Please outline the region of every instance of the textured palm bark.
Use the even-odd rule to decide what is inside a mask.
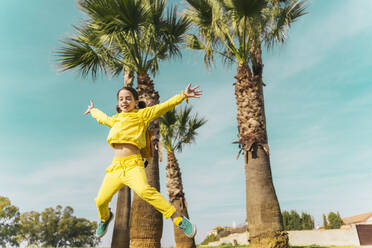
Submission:
[[[253,62],[253,75],[248,63],[240,63],[238,66],[235,87],[235,91],[237,107],[237,116],[240,145],[244,152],[246,183],[246,203],[247,219],[250,236],[251,248],[263,247],[267,248],[276,247],[274,248],[288,247],[288,236],[283,230],[280,208],[273,184],[270,165],[269,153],[264,106],[263,86],[262,77],[262,65],[260,56],[256,56],[257,59]]]
[[[271,232],[266,232],[261,235],[250,238],[250,246],[248,247],[261,248],[268,248],[272,247],[279,248],[285,248],[289,247],[288,242],[289,244],[288,233],[284,231],[278,232],[279,231],[273,232],[275,231]]]
[[[125,186],[120,189],[118,196],[117,204],[115,221],[113,235],[111,243],[111,248],[128,248],[130,241],[129,235],[130,231],[129,228],[130,212],[131,196],[131,192],[129,187]]]
[[[174,152],[168,150],[166,173],[166,186],[168,190],[169,199],[173,206],[175,206],[177,213],[186,217],[189,218],[186,201],[183,190],[182,178],[179,165],[174,153]],[[194,238],[188,238],[181,229],[174,225],[174,233],[176,245],[177,248],[195,248],[195,242]]]
[[[130,238],[130,219],[131,197],[131,191],[129,187],[125,186],[121,188],[118,194],[115,223],[114,228],[111,244],[111,248],[129,248]],[[124,67],[124,87],[133,87],[134,74],[133,71],[126,67]]]
[[[127,67],[124,67],[124,86],[131,87],[133,87],[134,76],[134,72]]]
[[[160,243],[162,235],[163,223],[162,214],[156,210],[153,206],[143,200],[136,194],[134,194],[131,211],[130,226],[130,248],[161,248]],[[154,136],[151,138],[154,146],[154,156],[152,161],[146,168],[146,173],[149,184],[160,192],[159,173],[159,168],[158,149],[157,145],[159,138],[159,121],[155,120],[150,125],[154,132]],[[147,74],[143,73],[137,75],[138,84],[137,88],[140,100],[145,101],[147,106],[151,106],[159,103],[159,95],[154,89],[154,84]]]

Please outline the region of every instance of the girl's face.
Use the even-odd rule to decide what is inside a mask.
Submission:
[[[127,90],[122,90],[119,92],[118,99],[118,105],[121,110],[121,111],[126,112],[132,111],[137,105],[138,104],[138,100],[135,100],[131,92]]]

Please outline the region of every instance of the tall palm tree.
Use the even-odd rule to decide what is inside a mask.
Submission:
[[[77,69],[84,78],[86,78],[90,72],[93,79],[95,79],[98,72],[103,72],[107,74],[111,73],[117,75],[121,72],[118,67],[122,58],[118,56],[113,49],[102,42],[101,35],[91,27],[91,20],[87,20],[81,27],[74,26],[77,35],[63,40],[64,46],[57,51],[58,61],[59,68],[63,71],[74,69]],[[130,189],[126,186],[125,186],[119,190],[116,211],[116,215],[112,240],[111,243],[111,247],[116,248],[128,248],[130,243],[129,232],[129,222],[131,203],[131,194]],[[122,63],[123,76],[124,86],[133,86],[134,75],[133,71]],[[113,71],[113,65],[115,65],[115,71]],[[83,4],[79,1],[79,5]]]
[[[160,128],[160,133],[162,138],[163,144],[167,151],[167,159],[166,176],[167,180],[166,184],[170,201],[176,208],[178,213],[188,218],[189,218],[185,196],[183,189],[182,179],[179,164],[174,153],[177,151],[182,152],[183,145],[192,143],[194,141],[197,134],[196,130],[205,124],[206,120],[197,116],[198,115],[191,116],[192,107],[188,107],[178,110],[174,109],[166,113],[161,117]],[[187,237],[184,232],[174,225],[174,230],[175,240],[177,248],[195,248],[195,240]]]
[[[117,200],[116,215],[114,226],[113,234],[111,242],[111,248],[128,248],[130,243],[130,221],[131,195],[131,189],[127,186],[123,186],[119,191]],[[126,67],[124,67],[124,87],[133,87],[134,73],[133,71]]]
[[[189,48],[200,50],[204,51],[204,61],[207,66],[212,65],[216,54],[221,55],[225,62],[237,64],[236,82],[234,83],[237,109],[238,133],[239,141],[235,142],[239,144],[240,152],[243,151],[246,177],[246,211],[251,247],[288,247],[288,235],[283,231],[280,208],[273,184],[270,165],[263,92],[264,83],[262,79],[263,68],[262,53],[262,45],[272,48],[276,43],[284,43],[290,25],[305,13],[305,5],[303,1],[297,0],[187,0],[189,5],[186,14],[196,27],[197,33],[190,35],[188,41]]]
[[[182,17],[178,18],[174,7],[165,14],[165,0],[79,0],[79,7],[89,18],[81,27],[74,27],[78,35],[65,41],[65,46],[57,53],[60,57],[59,64],[63,71],[76,68],[86,77],[90,72],[94,78],[97,72],[101,71],[117,76],[127,67],[127,72],[133,71],[137,73],[137,89],[139,93],[140,100],[144,100],[149,106],[159,103],[159,94],[155,91],[153,82],[149,74],[155,75],[158,70],[159,62],[175,56],[181,56],[180,47],[184,40],[184,36],[189,26],[189,21]],[[159,247],[162,234],[162,215],[151,206],[134,194],[130,222],[130,247]],[[152,141],[155,148],[154,157],[151,163],[147,166],[146,171],[149,184],[160,190],[159,179],[157,145],[159,123],[155,122],[152,126],[155,132]]]

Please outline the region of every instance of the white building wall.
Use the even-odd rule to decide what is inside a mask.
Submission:
[[[238,233],[232,234],[226,237],[221,238],[219,241],[211,242],[206,246],[218,246],[222,244],[223,243],[229,243],[234,244],[234,240],[236,240],[237,244],[241,245],[245,245],[249,243],[248,241],[249,235],[246,231],[245,233]]]
[[[340,246],[344,246],[348,245],[355,246],[360,246],[359,239],[355,225],[351,225],[353,226],[349,229],[342,229],[320,230],[315,230],[293,231],[289,231],[289,241],[291,245],[296,245],[303,246],[310,245],[314,244],[322,246],[329,246],[333,245]]]
[[[294,246],[306,246],[311,245],[330,246],[334,245],[339,246],[359,246],[360,244],[357,232],[355,225],[352,225],[352,227],[348,229],[319,230],[288,231],[289,237],[289,243]],[[229,243],[234,244],[234,240],[236,240],[238,244],[248,244],[249,235],[246,231],[245,233],[233,234],[226,237],[222,238],[218,241],[209,243],[207,246],[218,246],[224,243]]]

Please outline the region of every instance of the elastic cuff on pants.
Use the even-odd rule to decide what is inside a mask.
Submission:
[[[170,206],[172,207],[167,211],[165,212],[163,216],[165,217],[163,218],[167,218],[166,219],[171,217],[176,211],[176,208],[174,206]]]

